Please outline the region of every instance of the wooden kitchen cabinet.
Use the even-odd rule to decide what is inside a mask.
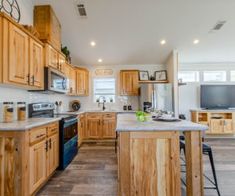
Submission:
[[[46,161],[47,163],[47,153],[45,149],[48,147],[46,147],[47,145],[46,140],[43,140],[30,147],[29,156],[30,157],[29,162],[29,175],[30,173],[29,180],[30,194],[31,194],[46,180],[47,170]]]
[[[235,132],[235,113],[224,110],[218,111],[204,111],[206,110],[200,111],[201,110],[197,111],[191,111],[191,118],[193,122],[199,123],[205,125],[207,125],[209,128],[207,132],[206,130],[206,134],[215,135],[230,134],[234,134]]]
[[[48,141],[48,147],[47,164],[47,176],[50,176],[57,168],[59,164],[59,134],[57,133],[53,135],[54,136],[49,137],[47,141]]]
[[[23,196],[35,195],[36,193],[41,187],[50,177],[58,166],[59,164],[59,123],[55,122],[46,125],[33,128],[29,130],[24,130],[0,131],[0,196],[10,196],[14,195]]]
[[[71,66],[69,72],[69,88],[70,86],[69,91],[69,95],[75,95],[77,94],[76,85],[76,72],[75,68]]]
[[[120,95],[131,96],[138,96],[139,94],[139,71],[137,70],[121,70],[120,73]]]
[[[31,130],[30,129],[29,136],[30,147],[29,160],[29,180],[30,194],[33,194],[48,178],[55,171],[59,164],[59,128],[58,123],[53,123],[46,126],[38,127]]]
[[[114,113],[87,113],[87,117],[86,115],[87,121],[87,137],[84,138],[89,139],[89,138],[93,139],[112,139],[116,138],[116,130],[115,132],[116,126],[116,114]]]
[[[87,115],[87,127],[88,137],[90,138],[97,139],[101,138],[102,124],[102,117],[101,115],[97,113],[98,114],[92,114],[92,113]]]
[[[88,136],[86,129],[86,119],[85,114],[81,114],[79,115],[78,128],[78,146],[80,146],[83,140],[87,138]]]
[[[114,113],[106,113],[104,114],[103,115],[103,120],[102,124],[103,122],[102,134],[102,138],[116,138],[116,130],[115,132],[116,126],[116,114]]]
[[[50,43],[52,46],[58,50],[62,49],[61,48],[61,25],[58,19],[55,14],[55,13],[50,5],[36,5],[34,9],[34,26],[38,32],[39,34],[39,38],[44,42]]]
[[[89,74],[88,70],[87,70],[83,68],[76,68],[76,81],[77,95],[80,96],[88,96],[89,94]]]
[[[54,47],[49,44],[45,44],[45,50],[44,55],[45,61],[45,65],[53,68],[58,70],[63,73],[65,72],[64,67],[66,66],[66,62],[65,57],[60,51],[59,49],[59,51],[54,48]]]
[[[43,89],[44,87],[44,71],[43,50],[43,46],[31,38],[30,41],[30,70],[30,85],[37,87],[40,89]]]
[[[62,53],[58,53],[58,70],[59,70],[63,73],[65,73],[66,61],[65,57]]]
[[[15,22],[4,13],[0,13],[0,54],[1,60],[0,67],[0,81],[4,83],[4,84],[8,84],[29,89],[42,89],[44,84],[43,77],[44,70],[43,69],[43,44],[36,38],[26,30],[22,26]]]
[[[51,45],[47,44],[45,46],[45,62],[46,66],[49,66],[53,68],[58,69],[58,54],[56,50],[57,49],[54,49]]]
[[[28,85],[29,81],[29,36],[16,26],[11,23],[7,23],[9,24],[9,29],[5,29],[10,31],[8,33],[9,37],[9,41],[8,50],[6,56],[7,56],[9,61],[7,64],[5,73],[6,75],[5,81],[11,83],[13,83],[23,85]]]

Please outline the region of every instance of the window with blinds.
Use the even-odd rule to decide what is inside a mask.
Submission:
[[[96,78],[93,80],[94,92],[94,102],[98,102],[97,101],[100,97],[104,97],[107,103],[108,102],[115,102],[115,79],[113,78]],[[103,98],[102,99],[103,101]]]

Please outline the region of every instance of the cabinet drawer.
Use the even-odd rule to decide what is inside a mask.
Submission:
[[[102,116],[98,113],[89,113],[88,115],[87,113],[87,118],[90,119],[96,119],[101,117]]]
[[[47,128],[45,127],[41,127],[37,128],[30,130],[29,135],[29,140],[30,144],[34,144],[44,139],[45,137],[46,139]]]
[[[52,123],[54,124],[50,124],[48,127],[47,135],[50,136],[58,133],[59,131],[59,127],[58,123]]]
[[[104,119],[115,119],[116,118],[116,114],[114,113],[104,113],[103,116]]]

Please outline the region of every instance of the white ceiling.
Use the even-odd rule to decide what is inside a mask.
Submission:
[[[85,4],[88,16],[87,19],[81,19],[75,6],[77,1],[73,0],[36,0],[36,4],[51,4],[55,11],[62,25],[62,42],[71,50],[73,62],[82,65],[96,65],[98,58],[102,58],[105,65],[122,64],[163,64],[172,49],[178,49],[180,56],[180,62],[188,63],[192,62],[196,63],[209,62],[235,62],[235,0],[82,0]],[[219,19],[228,21],[221,30],[215,33],[209,33],[209,31]],[[161,39],[166,39],[168,43],[162,47],[159,43]],[[94,49],[89,44],[92,40],[96,41],[97,45]],[[199,38],[200,42],[197,46],[192,43],[195,38]]]

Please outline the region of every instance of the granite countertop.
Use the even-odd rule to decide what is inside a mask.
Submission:
[[[149,120],[145,122],[141,122],[137,121],[135,114],[118,114],[117,119],[117,124],[116,131],[120,132],[123,131],[205,131],[209,128],[207,126],[191,122],[191,121],[182,120],[178,122],[171,122],[153,121],[150,117]]]
[[[9,123],[0,123],[0,131],[23,131],[34,128],[35,127],[42,126],[51,123],[61,120],[61,118],[59,117],[57,118],[31,118],[27,119],[24,121],[16,121]]]
[[[105,113],[134,113],[137,111],[132,111],[128,110],[130,111],[126,110],[128,111],[120,110],[103,110],[105,111],[101,110],[97,110],[96,109],[92,110],[88,110],[84,111],[85,110],[81,111],[73,111],[75,112],[71,111],[64,111],[57,114],[66,114],[77,115],[85,113],[100,113],[98,112]]]

